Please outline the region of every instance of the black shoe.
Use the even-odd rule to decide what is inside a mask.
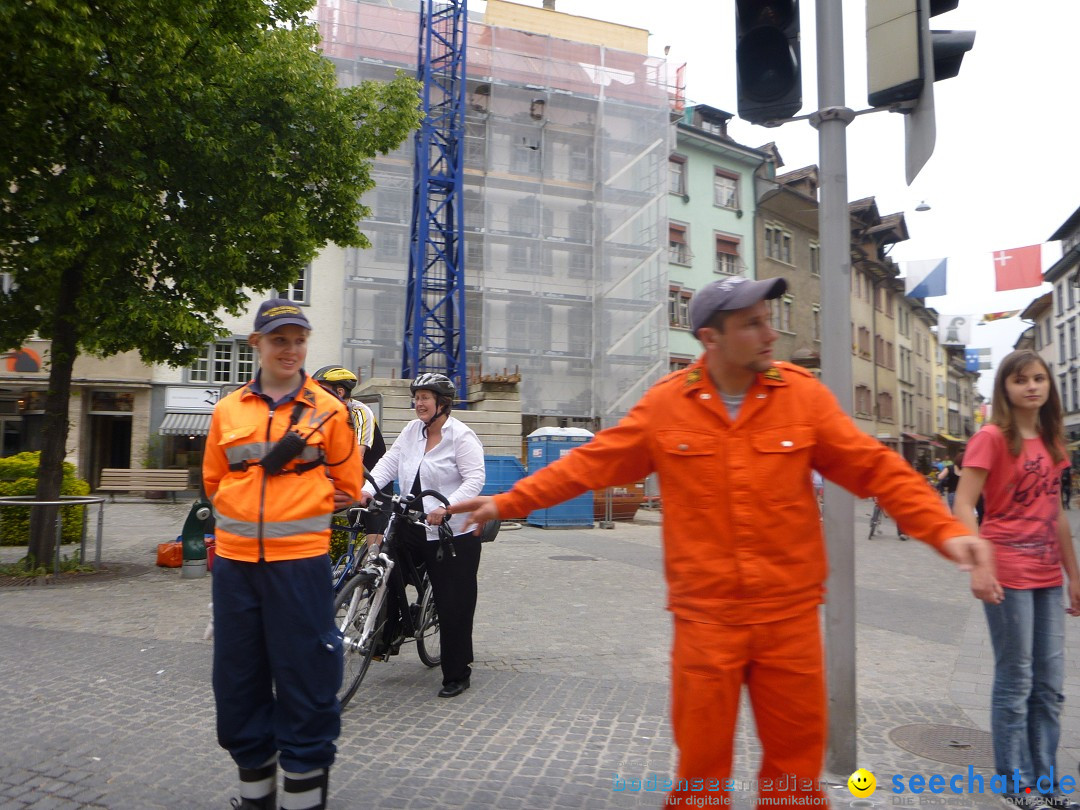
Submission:
[[[401,645],[406,638],[402,635],[398,635],[389,646],[382,645],[382,650],[373,654],[372,660],[382,662],[387,661],[391,656],[395,656],[399,654]]]
[[[455,697],[461,694],[466,690],[470,688],[470,680],[468,678],[458,681],[453,681],[444,685],[438,693],[438,697],[443,698],[448,698]]]

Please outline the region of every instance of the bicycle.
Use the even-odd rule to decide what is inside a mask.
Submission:
[[[346,583],[359,569],[367,549],[365,529],[363,525],[362,509],[352,508],[346,511],[348,523],[331,523],[331,530],[345,531],[348,535],[347,545],[344,553],[331,563],[331,572],[334,594],[339,593]]]
[[[438,491],[424,490],[417,498],[410,494],[392,496],[385,505],[389,518],[379,551],[343,585],[334,602],[335,621],[344,638],[344,676],[338,696],[342,709],[349,703],[357,691],[373,660],[387,660],[406,641],[415,640],[420,661],[430,668],[441,663],[440,630],[433,589],[426,570],[420,571],[415,567],[407,550],[402,548],[401,531],[406,524],[424,525],[425,513],[411,507],[430,495],[449,507],[449,501]],[[409,603],[406,585],[412,585],[417,591],[417,602]],[[449,546],[449,553],[454,554],[452,541],[439,540]],[[387,639],[388,630],[392,631],[397,624],[394,639]],[[391,621],[390,609],[397,611],[396,622]],[[364,509],[357,512],[383,511]]]
[[[335,560],[331,560],[331,570],[334,594],[339,593],[346,583],[361,567],[369,552],[371,545],[366,542],[369,536],[381,534],[383,529],[380,521],[373,523],[369,517],[383,512],[388,503],[387,495],[381,491],[374,496],[375,509],[355,507],[345,510],[347,523],[333,522],[329,528],[345,532],[348,536],[346,548],[343,554]],[[364,470],[365,480],[375,483],[368,470]]]
[[[870,525],[868,539],[872,540],[885,513],[879,503],[877,498],[873,498],[874,507],[870,519]],[[909,538],[897,527],[898,536],[901,541],[905,541]]]

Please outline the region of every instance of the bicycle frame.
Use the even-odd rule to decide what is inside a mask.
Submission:
[[[430,585],[426,572],[422,575],[405,556],[410,554],[398,532],[406,524],[421,525],[426,516],[422,511],[409,509],[414,501],[413,495],[393,495],[389,502],[390,518],[384,533],[380,553],[359,572],[374,575],[372,601],[360,639],[345,638],[346,645],[357,651],[366,651],[373,638],[382,607],[389,596],[396,605],[397,634],[409,638],[414,638],[419,630],[408,607],[409,603],[405,588],[410,583],[417,589],[419,600]],[[433,490],[425,490],[416,501],[422,505],[423,497],[432,496],[446,503],[446,499],[439,493]],[[405,576],[409,571],[416,576],[412,582],[406,582]],[[393,574],[396,567],[403,576],[394,579]],[[398,569],[398,556],[404,561]]]
[[[361,651],[367,650],[375,631],[375,626],[381,613],[381,609],[387,595],[389,577],[395,566],[395,561],[384,552],[380,552],[371,566],[363,569],[365,573],[369,571],[375,575],[374,590],[374,595],[371,608],[367,614],[361,636],[357,639],[353,639],[347,636],[343,639],[346,650]]]

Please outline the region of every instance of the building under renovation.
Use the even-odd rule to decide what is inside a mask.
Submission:
[[[466,344],[469,372],[521,374],[522,412],[540,422],[606,425],[618,419],[667,368],[666,200],[671,108],[663,60],[646,55],[646,31],[493,0],[488,1],[484,17],[467,23],[464,171]],[[373,214],[362,226],[374,246],[365,250],[328,251],[313,266],[312,284],[342,283],[343,363],[369,377],[393,377],[401,369],[413,190],[413,145],[411,141],[375,162],[376,189],[364,199]],[[415,4],[342,0],[320,0],[317,11],[325,55],[334,62],[341,84],[390,79],[397,70],[416,73],[419,20]]]

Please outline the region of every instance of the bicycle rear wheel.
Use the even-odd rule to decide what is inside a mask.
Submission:
[[[441,663],[441,634],[432,585],[425,575],[424,582],[424,592],[420,604],[419,617],[416,637],[418,654],[422,663],[429,667],[435,667]]]
[[[873,539],[875,533],[881,518],[882,511],[880,507],[875,504],[870,520],[870,526],[868,539]]]
[[[385,622],[385,602],[380,608],[374,631],[366,642],[362,644],[361,637],[375,597],[374,575],[361,572],[349,580],[334,599],[335,622],[344,637],[344,669],[342,683],[338,691],[339,700],[343,709],[355,694],[369,667],[373,656],[375,639],[380,638]]]

